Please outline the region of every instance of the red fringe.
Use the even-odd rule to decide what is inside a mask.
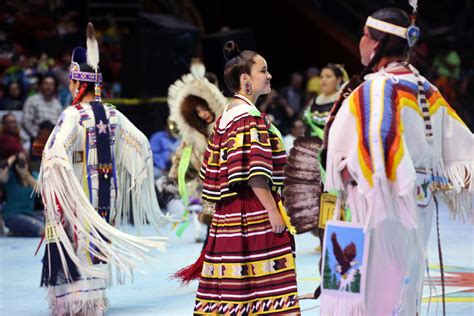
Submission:
[[[177,279],[180,280],[181,286],[188,286],[191,281],[199,279],[202,271],[205,254],[205,248],[204,248],[196,262],[192,264],[181,269],[174,274],[169,278],[173,279]]]

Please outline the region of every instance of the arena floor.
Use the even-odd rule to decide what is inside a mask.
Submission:
[[[194,242],[192,225],[180,239],[171,231],[164,232],[170,237],[170,246],[167,253],[160,255],[159,261],[140,265],[144,273],[136,273],[134,283],[112,288],[108,292],[110,307],[106,315],[120,316],[131,315],[192,315],[195,292],[198,282],[193,282],[187,287],[180,287],[176,281],[169,280],[169,276],[178,269],[190,263],[197,258],[202,245]],[[48,315],[48,308],[45,300],[46,292],[39,287],[42,249],[37,257],[33,256],[39,242],[39,238],[20,238],[2,237],[0,241],[0,315],[31,316],[39,316]],[[440,215],[442,243],[446,276],[446,303],[447,315],[474,315],[474,226],[451,221],[444,206]],[[297,235],[297,269],[300,294],[312,292],[319,282],[319,276],[315,270],[320,255],[314,250],[318,243],[317,239],[311,234]],[[442,315],[441,289],[438,285],[432,290],[430,301],[430,287],[426,283],[422,311],[422,315]],[[437,243],[435,231],[433,227],[429,248],[430,272],[433,281],[439,280],[439,274]],[[302,315],[319,315],[319,301],[302,301]]]

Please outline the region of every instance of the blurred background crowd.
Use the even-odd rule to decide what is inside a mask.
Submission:
[[[0,151],[3,212],[3,219],[13,233],[18,230],[24,235],[42,235],[42,228],[34,209],[41,209],[41,202],[27,197],[34,185],[41,157],[40,151],[61,112],[71,101],[68,77],[71,49],[84,43],[86,21],[94,22],[99,38],[101,71],[104,77],[103,98],[113,103],[148,136],[171,137],[167,129],[168,108],[166,103],[167,87],[189,69],[191,59],[196,56],[203,61],[214,82],[228,95],[223,83],[223,67],[222,46],[229,39],[235,39],[242,48],[256,50],[266,57],[272,76],[272,92],[260,100],[259,108],[270,116],[286,137],[289,148],[295,136],[305,134],[304,112],[315,103],[330,102],[345,80],[327,64],[336,64],[350,76],[361,70],[358,52],[358,42],[366,16],[380,7],[395,6],[408,10],[408,1],[328,0],[235,1],[213,0],[98,0],[78,1],[56,0],[7,0],[0,3],[0,112],[2,119],[0,134]],[[472,131],[474,122],[474,15],[473,0],[447,1],[420,1],[418,23],[422,31],[421,39],[411,52],[411,63],[438,88]],[[163,150],[156,148],[156,167],[167,169],[170,162],[162,163],[159,153]],[[15,222],[16,215],[28,215],[26,227],[24,222]]]

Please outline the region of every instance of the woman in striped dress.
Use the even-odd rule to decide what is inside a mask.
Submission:
[[[212,224],[207,244],[203,253],[203,264],[194,311],[196,315],[222,314],[227,315],[300,315],[299,305],[295,298],[297,294],[293,238],[286,228],[281,212],[280,192],[283,182],[283,168],[286,162],[286,156],[280,133],[270,122],[267,116],[259,112],[254,104],[258,97],[271,91],[270,76],[265,59],[253,51],[240,51],[234,41],[228,41],[224,48],[224,55],[228,61],[225,67],[225,82],[229,89],[235,93],[233,98],[217,121],[209,140],[200,174],[203,181],[203,199],[216,203]]]

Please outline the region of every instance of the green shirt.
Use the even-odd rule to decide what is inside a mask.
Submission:
[[[22,186],[18,181],[16,176],[12,170],[9,170],[9,176],[8,180],[4,185],[4,191],[6,195],[6,201],[3,210],[3,216],[4,220],[6,220],[17,215],[23,214],[26,215],[32,215],[34,211],[34,205],[35,197],[32,193],[34,188],[27,186]],[[33,172],[32,176],[36,179],[38,178],[38,172]]]

